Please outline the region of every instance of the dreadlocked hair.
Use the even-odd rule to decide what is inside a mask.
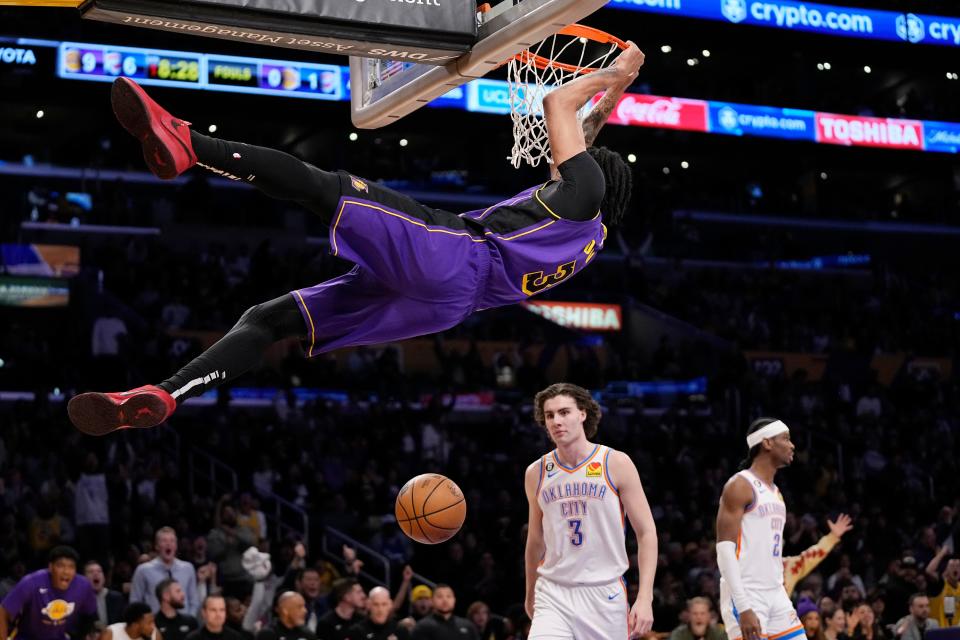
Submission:
[[[629,206],[632,192],[632,172],[620,154],[605,147],[597,147],[591,146],[587,150],[590,155],[597,163],[601,169],[605,178],[605,194],[600,208],[610,224],[617,224],[622,220]]]
[[[762,442],[749,449],[747,458],[741,461],[739,466],[739,470],[744,470],[750,467],[762,448]],[[760,417],[753,421],[749,427],[747,433],[749,435],[759,430],[765,426],[776,421],[776,419],[767,417]]]

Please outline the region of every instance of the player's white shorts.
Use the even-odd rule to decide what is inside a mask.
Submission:
[[[539,576],[535,586],[534,614],[528,640],[627,640],[629,606],[625,584],[622,579],[598,586],[565,586]]]
[[[746,590],[747,598],[760,623],[762,638],[769,640],[791,640],[804,635],[804,628],[798,617],[795,609],[784,588],[780,587],[768,590]],[[730,640],[741,640],[742,634],[739,624],[739,614],[736,610],[728,585],[721,581],[720,598],[720,608],[727,635]]]

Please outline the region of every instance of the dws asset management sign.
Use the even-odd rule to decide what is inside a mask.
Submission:
[[[444,64],[469,51],[477,38],[475,0],[287,0],[281,3],[274,0],[114,0],[85,0],[80,7],[83,17],[114,23],[224,39],[319,52],[403,60],[427,64]]]

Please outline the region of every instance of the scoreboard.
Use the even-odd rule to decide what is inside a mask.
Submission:
[[[335,65],[140,48],[98,44],[64,42],[59,45],[58,76],[65,79],[96,80],[110,82],[121,76],[132,78],[142,84],[268,95],[275,95],[335,101],[345,99],[341,66]]]

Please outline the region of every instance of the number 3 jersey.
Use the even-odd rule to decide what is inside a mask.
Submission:
[[[749,470],[743,470],[737,474],[749,483],[753,491],[753,500],[744,513],[737,541],[737,554],[744,588],[748,590],[763,590],[783,587],[784,578],[782,557],[783,533],[786,510],[783,498],[776,486],[767,484]]]
[[[545,554],[538,571],[539,575],[557,583],[571,586],[607,584],[622,577],[628,566],[625,544],[625,517],[618,490],[609,474],[609,461],[612,450],[606,446],[596,445],[591,454],[576,467],[564,466],[554,450],[540,459],[540,478],[537,493],[538,504],[543,513],[543,527]]]

